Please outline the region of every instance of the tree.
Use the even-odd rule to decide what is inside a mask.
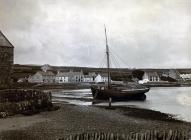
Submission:
[[[144,71],[140,70],[134,70],[132,73],[133,78],[139,78],[137,79],[142,80],[144,73]]]

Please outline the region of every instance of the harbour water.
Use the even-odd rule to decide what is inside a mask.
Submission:
[[[125,106],[129,107],[129,106],[133,107],[149,109],[166,113],[174,115],[175,117],[176,118],[187,121],[191,122],[191,87],[154,87],[156,88],[151,88],[149,92],[145,95],[147,95],[147,99],[144,101],[132,101],[118,102],[114,102],[113,101],[112,106]],[[91,94],[91,90],[89,89],[83,89],[81,90],[71,90],[53,91],[53,102],[55,103],[59,102],[60,103],[66,103],[80,105],[85,105],[104,106],[108,106],[107,100],[97,104],[92,104],[93,99]]]

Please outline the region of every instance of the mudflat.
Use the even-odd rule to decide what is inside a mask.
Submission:
[[[171,115],[149,110],[133,108],[131,107],[114,107],[110,108],[106,107],[84,106],[79,106],[67,104],[55,104],[61,108],[55,111],[48,111],[37,114],[30,116],[17,115],[4,119],[0,119],[0,139],[25,139],[29,140],[36,139],[34,140],[43,139],[49,140],[63,138],[68,136],[71,134],[79,134],[85,132],[108,132],[126,134],[133,132],[144,132],[150,130],[155,130],[159,131],[168,130],[179,130],[189,132],[191,132],[191,123],[178,120],[174,119]]]

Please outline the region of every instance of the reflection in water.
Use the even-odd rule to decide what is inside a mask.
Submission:
[[[184,105],[189,106],[191,107],[191,95],[183,94],[182,95],[178,95],[177,97],[177,101],[178,100],[180,104]]]
[[[66,103],[78,105],[92,105],[92,101],[93,99],[91,95],[91,90],[89,89],[85,89],[81,90],[69,90],[55,91],[51,92],[53,93],[53,100],[52,98],[53,103],[62,103],[66,104]]]
[[[147,97],[146,101],[135,101],[117,102],[113,102],[112,105],[115,106],[134,106],[139,108],[143,108],[150,109],[166,113],[172,114],[177,116],[177,118],[186,120],[191,122],[191,87],[159,87],[155,88],[151,88],[151,90],[147,93]],[[53,102],[60,103],[67,103],[79,105],[92,105],[93,97],[92,99],[91,91],[90,89],[87,89],[83,90],[71,90],[53,91]],[[108,106],[108,102],[106,101],[102,101],[104,102],[94,104],[94,105],[99,106]]]

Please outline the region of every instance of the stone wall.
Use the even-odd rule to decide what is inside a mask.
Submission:
[[[8,88],[10,84],[11,80],[11,76],[13,61],[13,47],[0,46],[0,89]]]
[[[45,109],[49,107],[52,107],[51,98],[52,98],[51,93],[52,92],[45,92],[38,90],[15,90],[11,89],[13,90],[0,90],[0,117],[4,117],[20,113],[24,113],[31,112],[31,113]]]

